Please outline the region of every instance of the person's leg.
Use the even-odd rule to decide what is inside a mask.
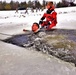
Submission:
[[[47,21],[43,21],[43,24],[42,22],[41,27],[47,26],[48,24],[48,22]]]

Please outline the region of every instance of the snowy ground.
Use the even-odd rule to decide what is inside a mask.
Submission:
[[[14,12],[16,11],[0,11],[0,33],[8,34],[13,35],[11,34],[21,33],[23,28],[31,30],[31,27],[34,22],[39,22],[39,21],[41,17],[45,11],[46,10],[42,11],[43,12],[40,11],[36,13],[35,11],[35,13],[31,13],[31,11],[29,11],[29,14],[25,14],[24,12],[26,11],[20,11],[17,13]],[[58,14],[57,17],[58,23],[56,27],[56,28],[67,29],[76,29],[76,7],[69,7],[67,8],[57,8],[56,10]]]
[[[0,42],[0,75],[23,75],[27,74],[28,75],[48,75],[46,74],[51,75],[49,74],[54,75],[75,75],[76,73],[76,68],[72,65],[65,63],[61,61],[56,60],[58,59],[51,58],[51,59],[50,61],[49,57],[44,57],[46,56],[39,53],[30,51],[29,51],[23,48],[18,47],[10,44],[5,43],[1,41]],[[24,11],[19,11],[19,13],[15,13],[15,11],[0,11],[0,40],[3,40],[9,37],[12,37],[13,35],[25,33],[21,30],[23,30],[23,28],[31,30],[31,26],[33,22],[37,22],[41,19],[40,18],[44,12],[45,11],[41,12],[33,13],[29,12],[29,14],[24,14]],[[76,7],[69,7],[71,8],[67,7],[69,8],[60,8],[56,9],[57,13],[58,13],[57,17],[58,21],[58,23],[56,27],[56,28],[67,29],[75,29],[76,31]],[[57,68],[59,67],[60,69]]]

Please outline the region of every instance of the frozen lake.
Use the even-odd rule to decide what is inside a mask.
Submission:
[[[48,56],[39,52],[37,52],[31,49],[31,51],[27,49],[23,48],[10,44],[0,41],[0,75],[76,75],[76,69],[73,64],[70,64],[62,61],[54,57],[49,58]],[[15,13],[15,11],[0,11],[0,40],[4,40],[5,39],[14,36],[12,35],[22,34],[26,34],[22,31],[25,27],[25,29],[30,30],[31,30],[31,27],[33,22],[37,22],[39,21],[41,17],[44,12],[45,11],[41,12],[33,13],[29,12],[29,14],[24,14],[24,11],[19,11],[19,13]],[[56,28],[63,29],[68,29],[72,30],[70,29],[76,30],[76,7],[72,7],[68,8],[60,8],[56,9],[56,10],[58,14],[57,19],[58,19],[58,23],[56,27]]]

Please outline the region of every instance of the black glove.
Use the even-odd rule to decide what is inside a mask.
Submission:
[[[40,19],[39,24],[42,24],[44,22],[41,20]]]

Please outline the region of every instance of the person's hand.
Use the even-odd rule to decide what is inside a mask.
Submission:
[[[40,19],[39,24],[42,24],[44,22],[41,20]]]

